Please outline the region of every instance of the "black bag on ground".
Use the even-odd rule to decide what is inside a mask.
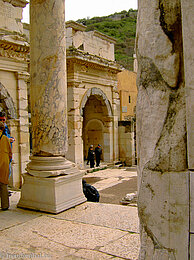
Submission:
[[[99,194],[99,193],[95,187],[89,184],[87,184],[85,180],[82,180],[83,190],[83,192],[85,196],[87,199],[87,201],[95,202],[99,202],[100,195]]]

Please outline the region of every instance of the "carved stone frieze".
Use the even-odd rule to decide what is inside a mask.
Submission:
[[[71,64],[73,63],[80,64],[82,65],[82,69],[86,69],[86,67],[88,71],[88,63],[90,68],[101,69],[106,67],[108,70],[110,74],[111,71],[111,74],[120,72],[122,69],[122,67],[114,61],[108,60],[95,55],[92,55],[76,49],[68,49],[66,59],[67,57],[67,64]]]
[[[13,59],[21,61],[29,61],[29,46],[25,45],[21,45],[14,43],[13,43],[6,41],[0,40],[0,57],[12,58]]]

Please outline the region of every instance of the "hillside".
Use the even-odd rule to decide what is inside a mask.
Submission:
[[[119,13],[115,13],[108,16],[88,18],[81,19],[77,20],[77,22],[87,26],[87,31],[95,30],[99,31],[116,39],[118,41],[115,45],[115,58],[117,62],[127,69],[133,70],[133,58],[135,42],[136,28],[137,10],[130,9],[129,11],[123,11]]]

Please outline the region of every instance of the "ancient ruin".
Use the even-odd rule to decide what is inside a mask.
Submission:
[[[194,4],[192,0],[186,2],[182,1],[140,0],[137,29],[136,50],[138,62],[138,88],[137,113],[137,143],[138,157],[139,193],[138,206],[141,229],[141,249],[139,259],[192,259],[193,253],[193,227],[192,223],[193,209],[193,194],[192,190],[193,178],[193,145],[194,141],[193,130],[193,112],[193,81],[192,77],[193,49],[192,12],[194,8]]]
[[[113,38],[96,31],[86,31],[86,26],[71,21],[66,23],[67,41],[67,74],[68,124],[68,134],[69,132],[67,158],[73,161],[82,168],[84,161],[87,157],[87,153],[90,145],[93,144],[95,148],[99,142],[103,148],[103,160],[107,163],[118,161],[119,157],[118,150],[118,121],[120,117],[120,104],[119,95],[117,87],[117,73],[123,69],[115,62],[114,49],[115,40]]]
[[[138,202],[141,236],[141,247],[139,259],[143,260],[192,259],[194,255],[194,226],[193,222],[194,210],[194,194],[193,190],[194,180],[194,131],[193,127],[194,117],[193,111],[194,107],[193,57],[194,53],[193,16],[194,4],[193,0],[165,0],[139,0],[139,8],[136,45],[136,51],[138,62],[138,97],[136,111],[137,129],[138,171],[139,178],[138,187]],[[68,137],[76,141],[69,149],[69,156],[78,164],[82,164],[84,156],[75,149],[77,143],[80,149],[87,149],[87,145],[94,140],[88,140],[81,126],[83,123],[89,137],[92,130],[101,129],[102,136],[97,130],[95,135],[104,142],[105,150],[105,160],[109,161],[118,158],[118,131],[115,127],[119,118],[119,94],[116,88],[116,74],[119,70],[113,61],[113,40],[106,37],[106,45],[104,36],[96,32],[88,33],[91,38],[90,44],[94,38],[99,41],[99,45],[104,44],[102,48],[91,48],[84,39],[86,33],[83,26],[72,24],[69,29],[70,36],[73,30],[76,36],[69,44],[70,48],[66,58],[65,19],[64,15],[65,11],[64,1],[39,1],[31,0],[31,22],[30,33],[32,37],[31,48],[31,70],[30,74],[32,114],[33,154],[27,168],[29,173],[25,174],[19,206],[57,213],[85,201],[81,189],[81,181],[82,175],[74,164],[67,159]],[[0,71],[1,109],[6,109],[12,131],[12,135],[16,137],[16,144],[13,151],[15,155],[13,166],[16,170],[12,180],[16,186],[20,186],[21,180],[17,172],[23,172],[29,159],[29,136],[27,103],[28,61],[29,45],[24,36],[21,22],[22,8],[28,3],[23,0],[0,0],[1,33],[0,37]],[[90,116],[91,103],[96,103],[96,111],[92,111],[100,116],[94,122]],[[103,73],[107,75],[104,85],[98,82],[99,72],[102,67],[106,68]],[[93,61],[82,52],[88,48],[92,51]],[[66,59],[70,66],[66,76]],[[83,93],[80,98],[78,91],[79,87]],[[68,131],[68,119],[72,131]],[[106,66],[102,59],[109,60]],[[67,98],[73,100],[71,104],[67,102]],[[83,133],[84,143],[80,138]],[[76,50],[72,45],[73,40]],[[89,81],[87,76],[90,71]],[[81,106],[77,105],[81,100]],[[80,72],[77,77],[78,68]]]
[[[10,184],[16,188],[20,187],[22,182],[21,177],[21,173],[25,171],[26,165],[29,161],[29,130],[28,109],[27,86],[29,79],[28,67],[29,61],[29,44],[23,34],[23,27],[21,21],[23,8],[28,3],[25,1],[0,1],[0,102],[0,110],[4,110],[7,114],[8,124],[11,130],[11,134],[15,137],[16,141],[14,142],[13,149],[14,156],[12,164],[12,171],[13,173],[10,180]]]

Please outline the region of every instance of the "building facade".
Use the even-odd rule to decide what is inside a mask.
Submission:
[[[67,154],[67,158],[82,167],[87,157],[87,153],[90,145],[96,146],[100,143],[103,149],[103,160],[108,163],[112,163],[118,160],[118,122],[120,115],[120,106],[119,95],[117,87],[117,73],[121,71],[121,67],[114,61],[114,46],[115,40],[112,38],[96,31],[85,32],[86,27],[71,21],[66,23],[67,39],[67,81],[68,91],[67,95],[68,103],[68,125],[69,145]]]
[[[14,2],[12,6],[12,1],[0,1],[0,68],[0,110],[6,112],[7,116],[7,124],[11,131],[11,135],[17,140],[13,144],[12,175],[10,179],[10,185],[19,188],[22,182],[21,173],[25,172],[26,165],[29,160],[29,137],[28,110],[27,87],[27,83],[29,80],[28,66],[29,62],[29,45],[23,34],[23,27],[21,22],[22,16],[22,11],[27,2],[18,0]]]

